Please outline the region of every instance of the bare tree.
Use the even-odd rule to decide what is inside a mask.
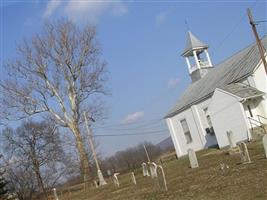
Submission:
[[[105,170],[110,169],[114,172],[118,170],[122,171],[126,171],[135,169],[140,167],[143,162],[147,162],[147,158],[146,154],[144,150],[144,146],[143,145],[145,144],[151,160],[155,160],[161,153],[161,151],[159,147],[151,143],[147,142],[145,142],[133,147],[128,148],[122,151],[120,151],[116,152],[113,156],[107,158],[102,162]]]
[[[31,168],[26,166],[21,163],[18,165],[14,165],[14,163],[6,165],[5,165],[8,183],[9,183],[9,187],[13,190],[18,198],[18,199],[23,200],[32,200],[35,192],[37,192],[37,184],[35,178],[33,181],[32,174],[34,173]]]
[[[6,120],[16,119],[20,119],[38,114],[51,118],[56,121],[58,125],[68,128],[75,137],[80,160],[81,172],[84,181],[88,181],[90,177],[88,157],[82,140],[81,129],[82,119],[81,115],[84,111],[89,119],[98,119],[102,113],[102,102],[99,100],[101,96],[106,94],[105,81],[106,83],[106,65],[102,58],[100,47],[96,40],[96,32],[95,27],[89,26],[85,26],[82,30],[70,21],[63,20],[52,23],[47,23],[44,30],[43,34],[35,34],[30,41],[24,40],[23,44],[18,47],[19,55],[18,59],[7,64],[7,78],[0,82],[0,112]]]
[[[37,122],[25,122],[15,130],[8,128],[4,129],[2,133],[4,137],[5,147],[5,153],[9,155],[13,160],[13,165],[17,169],[11,171],[13,179],[18,172],[21,179],[21,170],[16,170],[19,168],[21,168],[26,172],[30,170],[35,173],[35,179],[38,185],[40,191],[47,197],[46,188],[49,188],[48,184],[51,184],[50,187],[53,186],[64,173],[66,171],[63,169],[65,158],[66,160],[63,149],[61,147],[61,142],[59,138],[56,126],[43,122],[35,123]],[[29,179],[33,179],[33,177],[28,177]],[[23,174],[27,176],[27,173]],[[24,182],[21,184],[25,184]]]

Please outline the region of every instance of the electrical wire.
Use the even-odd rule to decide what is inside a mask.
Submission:
[[[155,123],[163,120],[162,118],[158,118],[156,119],[146,120],[135,122],[130,123],[126,124],[124,123],[112,124],[101,126],[92,126],[97,129],[106,128],[111,128],[115,127],[113,128],[125,127],[134,125],[143,124],[149,122],[147,123],[151,122],[150,123],[156,122]]]
[[[242,15],[241,17],[233,27],[224,38],[217,46],[217,47],[213,49],[216,49],[216,54],[219,51],[225,42],[232,34],[238,27],[241,23],[247,16],[246,14]],[[260,0],[256,0],[252,5],[251,7],[254,8],[257,4],[259,1]],[[210,53],[212,54],[210,55],[214,55],[214,51]]]
[[[127,127],[123,128],[118,127],[120,128],[110,127],[111,128],[105,127],[97,127],[96,130],[100,130],[98,129],[104,130],[119,131],[127,131],[138,130],[142,128],[143,129],[151,129],[156,128],[163,125],[162,123],[157,121],[158,122],[149,123],[138,126],[126,128]]]
[[[147,132],[137,133],[121,134],[95,134],[91,137],[110,137],[125,136],[133,136],[142,135],[157,134],[165,134],[169,131],[166,129],[162,130]]]

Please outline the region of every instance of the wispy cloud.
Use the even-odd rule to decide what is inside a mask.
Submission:
[[[45,11],[43,15],[45,18],[50,17],[57,8],[61,5],[62,1],[60,0],[50,0],[47,4]]]
[[[56,9],[60,7],[60,14],[68,17],[72,20],[76,22],[79,21],[86,21],[94,24],[98,22],[99,18],[106,14],[109,14],[113,16],[121,16],[127,13],[127,7],[125,3],[121,1],[89,1],[91,0],[76,1],[72,0],[62,1],[51,0],[47,5],[46,9],[43,16],[47,17],[51,16]]]
[[[157,27],[158,25],[158,27],[165,23],[165,22],[167,19],[169,12],[167,11],[162,11],[164,12],[160,12],[157,16],[156,14],[155,21]]]
[[[132,123],[139,120],[140,119],[144,116],[144,112],[138,111],[140,112],[136,112],[128,114],[122,121],[123,124],[127,124]]]
[[[177,86],[180,82],[180,78],[176,78],[174,79],[170,79],[168,82],[168,88],[173,88]]]

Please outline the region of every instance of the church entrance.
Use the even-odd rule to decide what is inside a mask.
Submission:
[[[213,126],[211,120],[210,116],[208,112],[208,108],[204,108],[206,109],[203,109],[206,119],[207,125],[205,129],[206,134],[205,137],[207,142],[206,146],[208,147],[217,146],[218,143],[216,137]]]

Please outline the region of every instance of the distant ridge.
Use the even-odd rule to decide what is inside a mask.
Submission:
[[[174,150],[174,146],[171,138],[169,135],[169,137],[163,140],[156,145],[157,146],[163,151],[165,151]]]

